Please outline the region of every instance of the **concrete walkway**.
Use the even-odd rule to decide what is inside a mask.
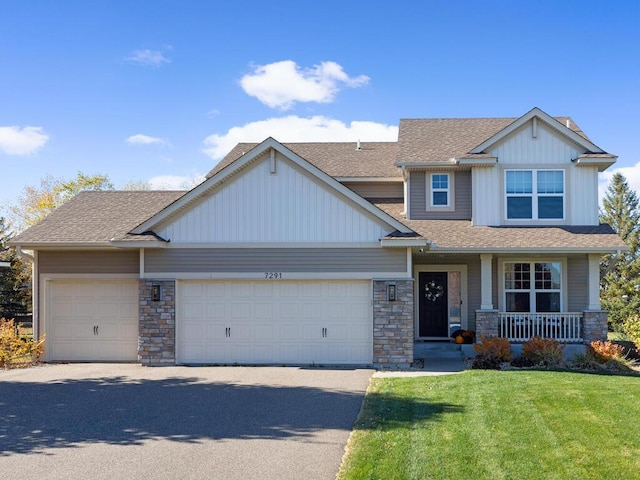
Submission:
[[[403,377],[434,376],[457,374],[464,372],[466,368],[465,362],[460,358],[432,358],[430,359],[425,359],[423,368],[419,370],[397,371],[379,371],[373,374],[373,378]]]

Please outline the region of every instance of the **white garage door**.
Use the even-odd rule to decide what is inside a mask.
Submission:
[[[370,281],[277,281],[187,281],[179,283],[178,316],[179,362],[186,363],[327,364],[370,364],[372,360],[372,290]]]
[[[59,361],[137,361],[138,319],[138,281],[53,280],[48,285],[47,345],[50,360]]]

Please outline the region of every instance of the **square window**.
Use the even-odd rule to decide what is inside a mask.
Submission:
[[[447,206],[448,203],[447,198],[448,197],[447,192],[433,192],[433,205],[436,206]]]
[[[533,212],[532,205],[532,197],[507,197],[507,218],[512,219],[532,219]]]
[[[435,189],[448,189],[448,175],[442,174],[435,174],[433,175],[432,176],[432,188]]]
[[[506,310],[510,312],[531,312],[530,303],[530,296],[529,292],[508,292],[506,295]]]
[[[563,197],[559,196],[555,196],[551,197],[538,197],[538,218],[543,219],[562,219],[564,215],[563,212]]]
[[[546,293],[536,292],[536,312],[560,312],[560,292],[552,292]]]
[[[532,194],[532,171],[506,171],[506,178],[507,188],[506,190],[508,194]]]
[[[563,171],[539,171],[537,174],[537,192],[540,194],[563,194]]]

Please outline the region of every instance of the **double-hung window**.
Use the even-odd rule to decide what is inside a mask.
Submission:
[[[509,312],[561,312],[562,283],[561,276],[561,262],[506,262],[504,266],[504,277],[505,309]]]
[[[564,170],[506,170],[505,175],[506,207],[506,220],[564,220]]]
[[[449,174],[431,174],[431,207],[446,207],[450,206],[450,181]]]

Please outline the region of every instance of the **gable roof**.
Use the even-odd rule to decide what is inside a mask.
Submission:
[[[398,151],[398,142],[361,142],[358,150],[356,142],[316,142],[314,143],[283,143],[281,144],[332,177],[384,177],[401,177],[400,172],[394,165]],[[254,143],[240,143],[235,147],[206,175],[208,179],[236,160],[249,152],[260,144]]]
[[[227,181],[259,158],[262,154],[271,150],[277,151],[318,181],[323,183],[327,187],[339,193],[383,223],[398,231],[407,233],[411,230],[394,217],[379,209],[303,158],[274,139],[270,137],[244,155],[222,169],[197,186],[173,203],[154,215],[131,231],[132,234],[141,234],[154,229],[158,224],[182,213],[208,194],[220,184]]]
[[[399,131],[399,150],[398,154],[399,164],[443,162],[456,158],[478,158],[489,157],[480,147],[493,138],[498,142],[498,135],[511,133],[511,126],[519,122],[527,121],[529,115],[542,114],[560,127],[569,123],[569,128],[563,127],[569,134],[572,140],[581,139],[581,143],[592,145],[588,138],[570,117],[550,117],[539,109],[535,108],[520,118],[443,118],[421,119],[401,119]]]
[[[185,191],[86,191],[80,193],[57,209],[40,222],[14,238],[9,244],[26,247],[42,245],[51,246],[109,246],[111,241],[126,238],[129,231],[154,214],[184,195]],[[144,239],[156,239],[146,235]]]

